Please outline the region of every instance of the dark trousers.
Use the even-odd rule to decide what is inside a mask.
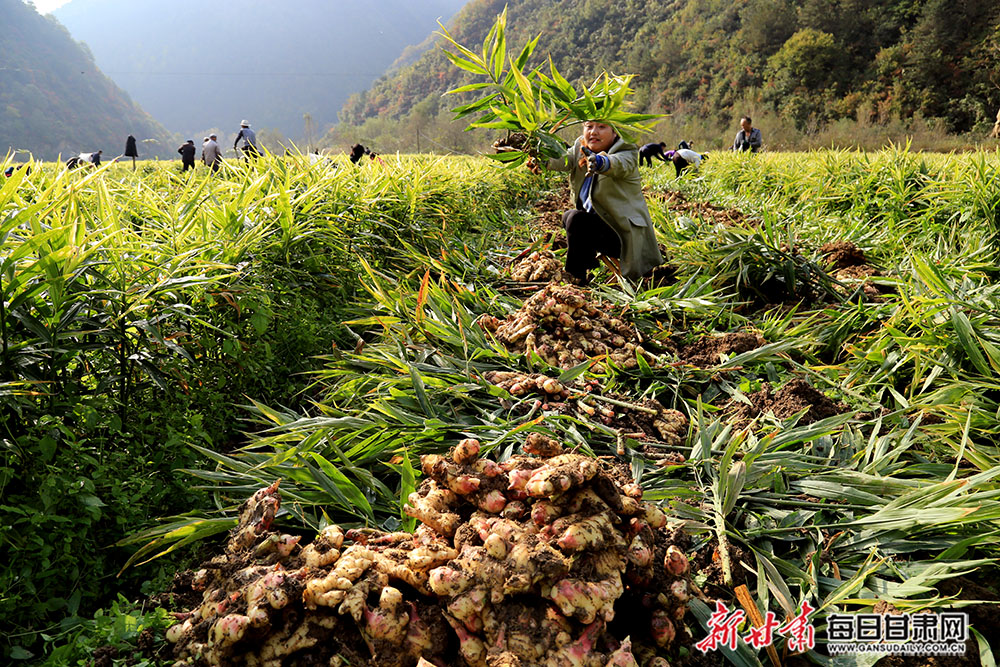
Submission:
[[[656,153],[643,153],[640,149],[639,158],[639,162],[640,166],[646,165],[651,167],[652,165],[653,158],[656,158],[658,160],[666,162],[667,161],[662,152]]]
[[[599,266],[598,254],[619,258],[621,253],[621,243],[618,234],[596,213],[574,209],[564,213],[562,221],[567,234],[566,270],[579,280],[587,280],[587,271]]]
[[[182,158],[182,171],[185,171],[189,169],[195,170],[195,164],[193,156],[191,159]]]

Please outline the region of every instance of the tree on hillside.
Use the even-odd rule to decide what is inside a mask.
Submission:
[[[796,20],[795,7],[790,0],[750,0],[740,12],[741,27],[740,32],[740,44],[745,51],[758,53],[767,56],[774,54],[796,31]]]
[[[772,102],[795,122],[800,130],[811,120],[828,120],[831,114],[827,109],[837,98],[838,89],[843,79],[843,52],[831,34],[808,28],[794,33],[768,62],[768,80],[767,93]]]

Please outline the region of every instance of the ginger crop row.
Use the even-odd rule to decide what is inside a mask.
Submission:
[[[585,291],[573,286],[549,284],[524,302],[522,308],[503,322],[494,316],[484,316],[479,320],[482,327],[494,333],[499,341],[511,351],[521,353],[534,353],[551,366],[568,369],[589,358],[604,357],[625,368],[635,368],[637,355],[648,356],[646,350],[640,345],[635,330],[624,320],[612,314],[609,304],[588,302]]]
[[[208,562],[188,580],[203,600],[166,632],[179,665],[258,665],[272,667],[299,662],[404,667],[419,665],[602,667],[664,665],[687,636],[684,622],[688,600],[700,594],[691,579],[687,556],[673,544],[666,515],[657,506],[641,501],[642,490],[607,462],[564,450],[560,442],[533,432],[524,444],[524,452],[500,463],[480,456],[480,442],[463,439],[448,454],[421,456],[421,469],[426,477],[403,509],[421,523],[413,534],[326,526],[311,543],[269,529],[281,502],[277,483],[257,492],[244,506],[224,552]]]

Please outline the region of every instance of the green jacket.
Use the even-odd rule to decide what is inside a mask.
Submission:
[[[620,267],[622,275],[630,279],[637,279],[663,262],[656,239],[650,215],[643,195],[638,166],[638,151],[636,146],[619,138],[605,154],[611,160],[609,170],[597,176],[592,195],[594,210],[620,237],[622,248]],[[569,172],[577,208],[582,209],[579,193],[586,175],[586,169],[578,167],[582,152],[582,139],[578,138],[565,157],[549,159],[548,169]]]

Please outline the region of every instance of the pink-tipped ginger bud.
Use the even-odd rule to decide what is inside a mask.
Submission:
[[[454,462],[460,465],[468,464],[477,459],[480,451],[480,443],[477,439],[468,438],[460,441],[455,447],[452,452],[452,458]]]
[[[686,555],[674,545],[670,545],[667,550],[664,561],[664,568],[671,574],[677,576],[682,576],[688,571],[689,565],[689,561]]]

